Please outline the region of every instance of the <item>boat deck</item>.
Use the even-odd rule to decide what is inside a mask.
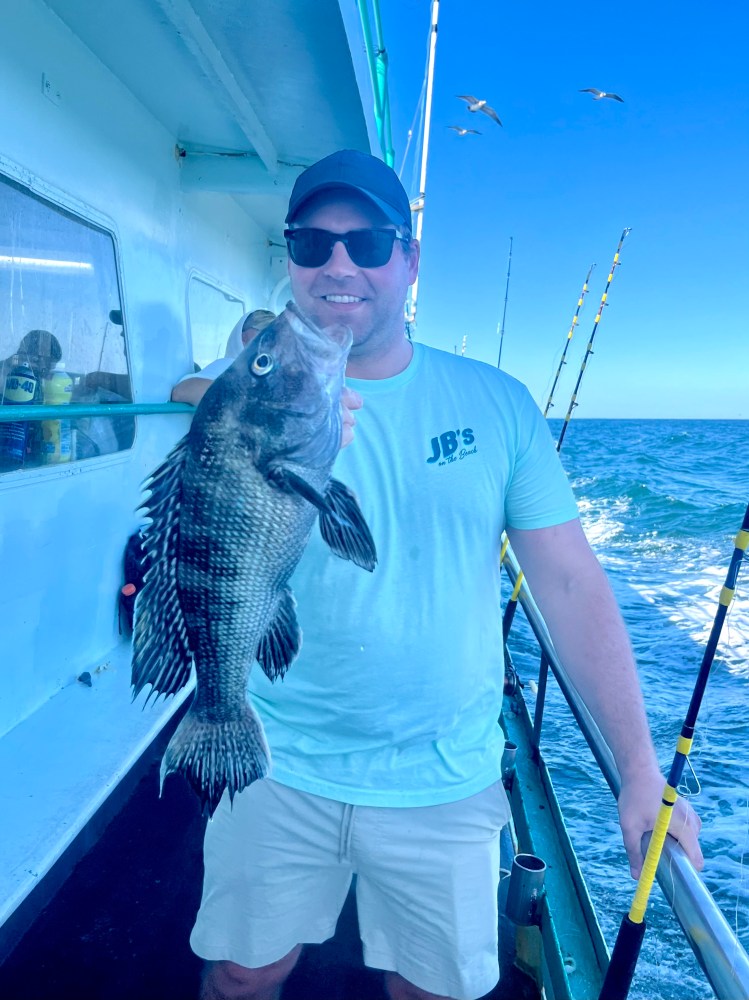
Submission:
[[[158,799],[158,757],[153,758],[130,798],[0,967],[0,995],[6,1000],[54,1000],[69,997],[90,1000],[197,1000],[201,961],[189,950],[188,937],[200,899],[202,872],[202,836],[205,823],[196,800],[183,782],[173,779],[166,783],[163,798]],[[381,973],[363,967],[353,895],[349,895],[334,938],[320,946],[308,946],[285,987],[282,1000],[385,1000]],[[538,993],[530,979],[512,967],[509,959],[500,985],[488,996],[493,1000],[536,1000]]]

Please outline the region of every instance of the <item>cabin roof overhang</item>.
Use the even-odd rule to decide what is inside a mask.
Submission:
[[[364,35],[356,0],[180,0],[47,0],[48,5],[174,138],[185,190],[232,192],[266,232],[275,229],[296,175],[307,165],[338,148],[352,148],[379,153],[372,84]]]

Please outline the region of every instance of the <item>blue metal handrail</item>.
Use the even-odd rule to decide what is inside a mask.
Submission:
[[[129,416],[171,413],[195,413],[195,407],[186,403],[165,402],[155,403],[115,403],[104,402],[83,404],[73,403],[61,405],[41,404],[29,404],[0,406],[0,422],[21,421],[32,421],[52,419],[74,419],[95,416]]]

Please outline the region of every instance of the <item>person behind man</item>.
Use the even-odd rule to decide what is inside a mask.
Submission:
[[[51,332],[40,329],[35,329],[28,332],[19,342],[16,352],[0,362],[0,395],[1,397],[7,374],[11,371],[16,359],[20,362],[29,364],[39,380],[39,392],[41,396],[41,383],[43,379],[48,377],[55,365],[62,357],[62,350],[59,340]]]
[[[225,795],[206,831],[204,894],[190,945],[206,961],[201,1000],[273,1000],[306,944],[331,937],[354,872],[365,963],[385,971],[385,987],[391,1000],[476,1000],[497,982],[497,895],[500,829],[510,815],[501,781],[503,658],[500,607],[499,539],[505,528],[561,658],[611,747],[621,776],[620,819],[632,873],[641,870],[641,836],[654,825],[664,783],[651,741],[630,646],[610,586],[581,529],[577,508],[546,423],[523,385],[494,367],[412,343],[404,333],[404,301],[418,271],[419,245],[412,237],[409,200],[394,171],[373,156],[344,149],[312,165],[295,181],[286,222],[291,286],[297,306],[321,327],[344,322],[354,331],[346,378],[363,399],[355,442],[336,459],[335,474],[356,492],[377,545],[379,564],[371,575],[332,555],[315,532],[291,581],[304,634],[302,651],[282,683],[272,685],[258,669],[250,675],[251,696],[264,722],[273,759],[271,774],[228,801]],[[689,805],[679,798],[670,827],[700,868],[699,820]]]
[[[197,406],[210,385],[216,378],[229,368],[233,361],[258,333],[277,317],[272,311],[265,309],[258,309],[243,315],[234,326],[228,338],[224,357],[208,364],[200,371],[182,378],[174,387],[171,394],[171,401],[184,402]]]

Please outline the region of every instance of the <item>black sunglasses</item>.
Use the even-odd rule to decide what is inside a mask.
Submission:
[[[284,231],[290,257],[296,265],[307,268],[320,267],[330,259],[336,242],[343,243],[352,261],[356,266],[364,268],[375,268],[384,266],[391,258],[395,240],[408,244],[410,239],[399,234],[397,230],[370,228],[353,230],[343,234],[315,228],[299,228]]]

